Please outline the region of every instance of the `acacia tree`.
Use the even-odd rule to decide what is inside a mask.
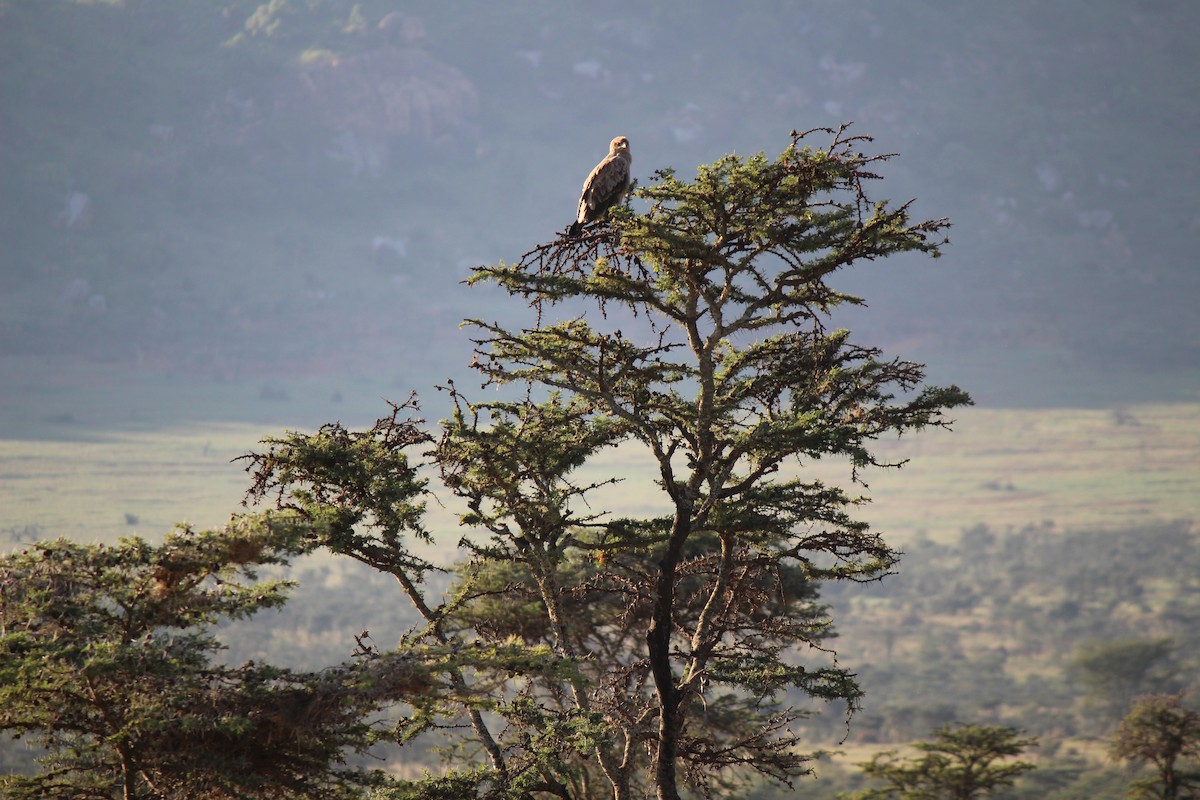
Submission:
[[[665,800],[757,773],[786,783],[807,770],[796,724],[808,711],[789,699],[799,694],[857,705],[861,689],[828,647],[833,625],[815,590],[820,580],[872,580],[895,564],[897,553],[852,512],[862,498],[802,475],[805,461],[845,457],[852,474],[877,462],[871,441],[945,422],[944,411],[970,401],[958,388],[922,388],[923,367],[851,343],[848,332],[828,328],[833,308],[862,301],[831,288],[828,276],[851,265],[904,251],[939,252],[945,220],[911,222],[907,208],[869,200],[866,188],[879,157],[860,154],[866,140],[842,129],[824,149],[810,149],[799,134],[777,159],[725,157],[686,182],[665,170],[636,194],[650,206],[642,215],[620,208],[604,223],[534,248],[516,263],[479,268],[471,282],[492,282],[532,304],[532,326],[517,331],[479,319],[476,366],[487,384],[516,389],[498,400],[475,403],[453,384],[446,386],[454,411],[435,437],[417,419],[390,418],[359,434],[331,424],[312,435],[290,434],[249,456],[256,498],[268,497],[312,522],[319,545],[392,575],[424,620],[394,652],[441,653],[443,668],[428,701],[413,700],[395,735],[402,740],[445,729],[458,745],[444,774],[391,788],[388,797],[627,798],[656,794]],[[420,516],[427,486],[412,455],[424,451],[443,484],[465,501],[463,546],[468,554],[446,595],[434,589],[435,566],[412,545],[430,537]],[[609,447],[646,459],[660,491],[656,510],[642,517],[619,517],[592,504],[597,491],[620,477],[581,469]]]
[[[1027,748],[1036,744],[1036,738],[1020,738],[1017,729],[1000,726],[956,726],[946,725],[935,731],[933,741],[915,743],[915,748],[923,754],[909,759],[899,759],[894,751],[879,753],[868,762],[859,765],[868,777],[881,781],[885,785],[852,795],[853,800],[971,800],[989,795],[999,788],[1011,785],[1017,777],[1036,768],[1031,762],[1007,760],[1020,755]]]
[[[1129,796],[1137,798],[1160,798],[1164,800],[1200,796],[1200,766],[1194,762],[1200,758],[1200,712],[1184,706],[1184,694],[1158,694],[1139,698],[1122,721],[1113,737],[1110,754],[1115,759],[1127,761],[1133,766],[1153,765],[1157,774],[1153,777],[1137,781],[1130,787]]]
[[[814,670],[781,657],[791,646],[818,641],[810,620],[786,615],[787,570],[796,568],[806,580],[877,577],[895,562],[895,552],[849,512],[856,501],[842,490],[783,471],[787,461],[844,456],[856,469],[877,463],[868,445],[876,437],[943,423],[944,410],[970,401],[958,388],[921,388],[923,367],[850,343],[848,331],[827,329],[832,308],[861,300],[832,289],[828,276],[855,263],[910,250],[937,254],[946,220],[910,221],[907,207],[869,200],[866,187],[881,156],[862,156],[863,139],[841,129],[825,150],[805,147],[799,134],[778,158],[726,156],[686,183],[666,169],[636,195],[650,204],[646,214],[619,213],[609,226],[536,248],[518,263],[481,269],[473,280],[491,281],[528,300],[539,310],[539,325],[522,331],[479,320],[478,369],[493,383],[527,383],[567,393],[649,452],[662,489],[667,513],[658,519],[603,527],[604,552],[639,551],[643,581],[627,602],[640,610],[652,709],[653,786],[663,800],[679,797],[678,766],[696,767],[695,779],[714,768],[744,764],[784,779],[798,771],[789,711],[767,716],[757,733],[717,747],[707,725],[693,724],[714,693],[763,699],[791,687],[854,701],[858,690],[850,676],[837,668]],[[594,303],[594,314],[548,321],[556,303]]]
[[[212,662],[219,645],[210,628],[219,619],[239,618],[284,602],[287,583],[254,579],[257,566],[283,563],[306,550],[312,529],[291,516],[270,515],[239,518],[221,531],[177,530],[159,546],[131,538],[114,546],[78,544],[58,539],[0,558],[0,728],[45,750],[40,774],[0,776],[0,790],[6,798],[254,798],[355,797],[383,776],[343,766],[346,750],[365,750],[370,744],[368,717],[408,695],[426,692],[425,664],[397,655],[351,663],[320,673],[299,672],[261,664],[223,665]]]

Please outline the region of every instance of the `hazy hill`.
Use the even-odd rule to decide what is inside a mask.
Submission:
[[[779,151],[791,130],[853,122],[878,151],[901,153],[887,168],[886,195],[955,222],[947,257],[863,266],[843,279],[872,306],[846,318],[863,339],[930,362],[934,378],[962,383],[984,404],[1103,405],[1138,400],[1196,399],[1200,346],[1200,276],[1193,253],[1200,242],[1200,148],[1196,147],[1199,7],[1185,0],[1015,1],[987,6],[941,2],[630,2],[406,3],[400,13],[391,2],[8,1],[0,9],[0,355],[38,354],[127,363],[207,380],[322,370],[364,370],[423,386],[466,364],[469,347],[455,326],[464,316],[518,313],[518,307],[457,285],[472,264],[513,258],[569,223],[581,179],[617,132],[631,137],[636,173],[643,181],[663,165],[689,171],[727,152]]]

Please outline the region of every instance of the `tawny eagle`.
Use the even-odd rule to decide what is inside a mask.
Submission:
[[[631,156],[628,139],[622,135],[611,140],[608,155],[591,171],[583,185],[576,221],[569,228],[568,235],[579,236],[585,225],[599,218],[610,208],[622,202],[631,185]]]

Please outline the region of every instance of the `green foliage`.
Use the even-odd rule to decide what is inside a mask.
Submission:
[[[199,532],[181,528],[158,546],[130,538],[115,546],[75,544],[64,540],[43,543],[0,560],[0,727],[45,748],[43,773],[0,778],[6,798],[148,797],[349,797],[378,776],[339,767],[345,750],[364,749],[370,742],[368,715],[425,682],[417,665],[394,659],[385,664],[352,664],[322,673],[300,673],[251,662],[227,667],[211,661],[219,646],[208,629],[220,619],[236,619],[284,603],[287,582],[255,582],[256,567],[281,563],[308,550],[309,529],[291,513],[236,518],[225,530]]]
[[[1134,798],[1152,798],[1160,800],[1195,797],[1200,787],[1200,712],[1184,705],[1184,695],[1157,694],[1139,698],[1124,718],[1113,736],[1110,754],[1114,759],[1128,761],[1133,767],[1150,764],[1157,774],[1136,781],[1130,788],[1128,796]]]
[[[491,547],[475,547],[480,562],[463,566],[464,581],[440,604],[431,593],[424,577],[439,567],[411,552],[405,534],[427,537],[420,523],[420,500],[426,485],[409,456],[413,449],[433,443],[415,419],[400,419],[399,412],[416,407],[412,400],[365,432],[354,432],[329,424],[313,435],[296,434],[267,441],[269,450],[248,456],[255,477],[252,496],[274,495],[278,506],[296,511],[321,531],[313,544],[362,562],[394,577],[422,618],[422,624],[407,633],[396,652],[437,664],[443,690],[408,698],[411,711],[396,727],[393,737],[404,744],[423,734],[450,731],[460,742],[454,754],[455,772],[400,784],[398,797],[464,796],[470,786],[489,796],[518,798],[565,769],[562,762],[592,740],[579,732],[596,724],[594,714],[569,711],[552,719],[536,712],[529,693],[512,692],[510,686],[578,683],[578,664],[517,625],[504,625],[520,610],[505,602],[500,615],[471,616],[480,599],[520,596],[507,585],[488,584],[487,575],[503,573],[509,557]],[[511,504],[493,508],[480,497],[470,520],[490,520],[499,527],[514,519],[529,523],[531,541],[539,511],[552,517],[562,512],[557,505],[531,510],[521,491],[543,484],[537,479],[523,485],[513,473],[490,475],[485,456],[516,470],[524,469],[502,442],[520,452],[546,454],[550,440],[524,437],[500,430],[495,448],[476,449],[478,443],[462,442],[453,449],[446,438],[439,446],[448,485],[463,487],[481,479],[493,497]],[[490,765],[480,769],[470,748],[461,745],[463,720],[469,724]],[[549,455],[540,465],[553,475],[579,464],[578,455]],[[574,425],[557,425],[544,430],[578,452]],[[506,720],[505,738],[494,731],[484,712]],[[451,450],[465,459],[452,466]],[[536,608],[525,610],[524,618],[536,617]]]
[[[1047,800],[1094,800],[1098,798],[1118,797],[1128,784],[1128,778],[1122,771],[1110,768],[1100,769],[1093,767],[1087,770],[1077,769],[1075,778],[1066,785],[1043,791],[1036,781],[1019,780],[1017,784],[1018,789],[1024,788],[1028,783],[1032,783],[1029,794],[1023,794],[1019,791],[1009,791],[1008,795],[1015,798],[1031,796],[1043,797]],[[1044,770],[1040,766],[1038,771],[1029,775],[1035,779]]]
[[[495,771],[484,768],[458,770],[448,775],[438,775],[428,774],[421,780],[408,782],[408,784],[382,790],[375,796],[382,800],[458,800],[462,798],[477,796],[496,780],[498,775]]]
[[[867,776],[886,785],[852,795],[855,800],[970,800],[992,794],[997,788],[1011,785],[1017,777],[1036,768],[1031,762],[1006,760],[1022,754],[1025,749],[1036,744],[1036,739],[1020,738],[1017,729],[998,726],[946,726],[934,731],[934,740],[918,742],[913,746],[924,755],[901,760],[894,751],[885,752],[860,765]]]
[[[311,522],[317,539],[310,544],[352,557],[378,570],[401,578],[410,572],[418,577],[431,568],[427,562],[413,556],[405,544],[406,533],[426,542],[429,536],[420,523],[424,508],[420,499],[427,485],[409,462],[408,449],[431,441],[416,420],[401,418],[401,413],[415,408],[415,398],[404,404],[392,404],[392,413],[364,432],[349,431],[339,423],[328,424],[312,435],[293,433],[285,437],[266,439],[267,451],[244,456],[254,480],[247,496],[260,500],[273,494],[278,507],[298,512]]]

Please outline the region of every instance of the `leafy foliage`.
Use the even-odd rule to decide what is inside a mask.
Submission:
[[[1149,764],[1154,767],[1156,775],[1136,781],[1130,788],[1128,796],[1136,798],[1154,798],[1164,800],[1192,797],[1200,790],[1200,745],[1200,712],[1184,705],[1184,695],[1157,694],[1139,698],[1125,717],[1113,737],[1110,753],[1114,759],[1128,761],[1134,766]]]
[[[114,546],[76,544],[63,540],[43,543],[0,560],[0,727],[47,749],[41,774],[0,778],[6,798],[144,797],[350,797],[379,776],[339,767],[345,751],[368,747],[370,713],[425,684],[420,665],[391,657],[386,663],[352,664],[320,673],[301,673],[250,662],[234,667],[211,662],[219,646],[207,629],[220,619],[235,619],[284,603],[287,582],[255,582],[255,567],[282,563],[305,550],[309,529],[292,514],[241,517],[221,531],[178,530],[157,547],[133,538]]]
[[[1016,777],[1035,768],[1031,762],[1006,760],[1018,756],[1037,741],[1033,738],[1020,738],[1017,729],[997,726],[967,726],[955,727],[947,725],[934,732],[935,740],[918,742],[913,746],[924,755],[900,760],[894,751],[883,752],[860,766],[868,777],[884,782],[884,786],[853,795],[856,800],[971,800],[989,795],[998,788],[1011,785]]]
[[[473,281],[490,280],[533,303],[538,324],[520,332],[480,320],[476,366],[488,382],[523,386],[523,399],[474,403],[451,383],[446,388],[455,409],[436,442],[398,411],[361,435],[331,424],[312,436],[293,434],[250,456],[255,498],[268,496],[321,526],[321,545],[395,576],[425,622],[402,640],[400,650],[431,647],[446,654],[444,688],[397,727],[402,739],[467,723],[484,762],[460,745],[451,756],[457,771],[409,784],[403,795],[438,797],[450,790],[499,797],[677,795],[677,763],[687,782],[705,791],[754,771],[784,783],[807,769],[794,723],[808,712],[781,702],[788,690],[854,704],[860,693],[853,676],[831,657],[831,619],[816,598],[816,580],[842,578],[868,580],[888,570],[896,554],[848,510],[861,501],[838,488],[779,474],[786,459],[846,456],[858,467],[876,463],[868,443],[879,436],[943,423],[942,410],[969,401],[957,388],[917,390],[922,368],[850,344],[845,331],[827,332],[823,321],[835,305],[858,300],[832,291],[824,282],[829,273],[858,261],[912,249],[935,253],[942,221],[908,224],[906,209],[868,202],[864,186],[874,160],[854,152],[865,140],[834,130],[830,150],[803,148],[800,134],[777,160],[724,158],[687,184],[665,171],[641,194],[653,204],[643,217],[617,209],[613,223],[540,246],[514,264],[479,269]],[[468,504],[461,522],[485,535],[462,538],[471,559],[456,568],[453,590],[440,602],[422,581],[436,566],[414,555],[405,537],[423,538],[419,499],[427,489],[410,454],[424,445],[444,484]],[[661,514],[622,520],[592,508],[588,498],[615,479],[579,483],[573,473],[606,448],[640,445],[657,466],[665,500]],[[563,322],[548,319],[556,305],[590,303],[609,328],[594,327],[586,310]],[[802,650],[818,653],[817,664],[804,664]],[[636,329],[611,325],[616,312]]]

